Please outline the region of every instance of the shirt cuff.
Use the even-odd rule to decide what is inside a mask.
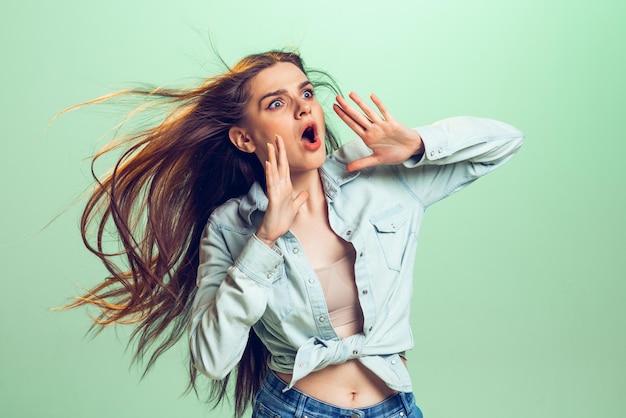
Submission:
[[[280,276],[280,272],[284,267],[284,259],[282,253],[279,248],[275,246],[271,249],[253,234],[235,262],[233,267],[241,272],[241,273],[262,285],[268,286],[275,282]]]
[[[448,144],[447,137],[438,126],[429,125],[414,129],[420,134],[424,145],[424,149],[423,153],[412,156],[405,161],[403,165],[408,168],[413,168],[417,166],[427,164],[426,162],[440,159],[451,155]]]

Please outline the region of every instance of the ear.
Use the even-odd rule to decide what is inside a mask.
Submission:
[[[252,153],[256,150],[256,146],[253,140],[248,135],[245,129],[237,126],[234,126],[229,129],[229,137],[234,146],[243,152]]]

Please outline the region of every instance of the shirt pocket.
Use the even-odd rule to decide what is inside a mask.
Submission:
[[[388,268],[395,271],[400,271],[407,237],[408,235],[410,215],[401,203],[377,214],[370,218],[370,222],[374,227],[376,238],[380,247]]]

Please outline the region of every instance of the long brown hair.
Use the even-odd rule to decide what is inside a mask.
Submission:
[[[264,182],[263,168],[255,155],[241,152],[234,147],[228,137],[228,129],[245,121],[244,108],[249,97],[248,86],[250,80],[261,71],[279,62],[292,63],[306,73],[302,60],[296,52],[271,51],[247,56],[221,75],[209,78],[200,86],[192,89],[140,88],[123,91],[84,104],[89,104],[120,96],[139,95],[170,107],[167,116],[154,127],[114,139],[94,156],[91,165],[96,184],[82,215],[80,227],[84,243],[104,264],[110,275],[66,307],[73,308],[85,305],[95,305],[101,311],[94,319],[94,326],[124,323],[136,324],[129,343],[136,343],[134,360],[147,359],[144,375],[163,352],[170,348],[185,334],[190,318],[190,310],[195,292],[199,241],[209,215],[228,199],[245,194],[255,181]],[[259,389],[267,368],[267,350],[252,331],[243,357],[236,370],[235,399],[235,416],[241,416]],[[121,154],[111,171],[102,179],[95,173],[94,164],[103,156],[121,150]],[[209,399],[216,405],[226,397],[228,381],[232,373],[222,381],[212,381]],[[312,81],[313,85],[329,87],[337,93],[336,83],[328,76]],[[327,150],[337,149],[339,143],[327,128]],[[190,388],[196,389],[197,371],[190,362]],[[109,249],[111,240],[120,244],[115,250]],[[315,70],[315,74],[328,75]]]

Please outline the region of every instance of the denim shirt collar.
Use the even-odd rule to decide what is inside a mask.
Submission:
[[[253,225],[252,219],[253,213],[257,211],[266,212],[268,204],[268,199],[263,189],[259,183],[255,182],[250,188],[248,192],[241,200],[239,204],[239,213],[242,218],[246,220],[249,224]]]
[[[329,158],[319,170],[323,188],[328,201],[333,202],[341,192],[341,186],[359,176],[360,172],[350,172],[346,171],[346,164],[331,158]]]

